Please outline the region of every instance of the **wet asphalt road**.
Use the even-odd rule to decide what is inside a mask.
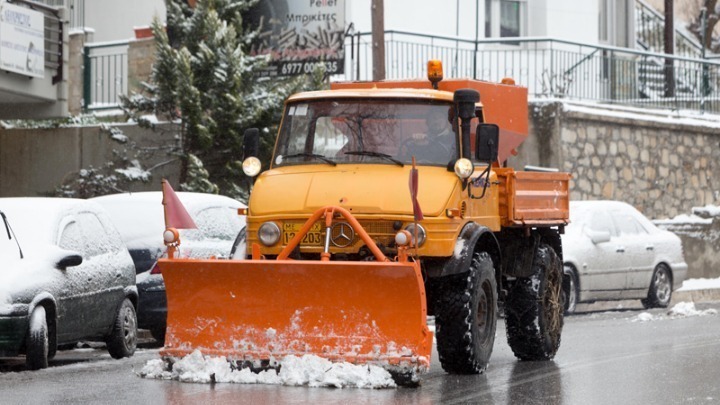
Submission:
[[[553,362],[518,362],[506,344],[504,322],[499,322],[495,347],[488,371],[481,375],[460,376],[443,373],[434,351],[431,372],[422,376],[420,387],[376,390],[348,388],[343,389],[231,384],[196,384],[144,379],[135,375],[147,361],[158,357],[158,349],[145,344],[132,359],[112,360],[103,349],[78,349],[60,352],[49,369],[34,372],[24,371],[21,359],[0,360],[0,404],[96,403],[131,404],[215,404],[235,403],[278,404],[312,403],[383,404],[489,403],[500,404],[700,404],[720,403],[720,315],[671,319],[664,316],[649,322],[632,321],[644,310],[638,305],[630,309],[601,312],[587,312],[566,318],[560,350]],[[714,308],[720,311],[720,302],[695,304],[698,309]],[[652,315],[664,314],[664,310],[651,310]]]

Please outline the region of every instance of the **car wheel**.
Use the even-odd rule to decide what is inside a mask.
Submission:
[[[133,356],[137,345],[137,319],[135,310],[130,300],[125,299],[119,309],[111,333],[106,341],[108,351],[112,357],[116,359]]]
[[[562,265],[554,249],[545,243],[541,243],[536,250],[533,262],[533,271],[531,277],[520,277],[516,279],[508,292],[508,296],[505,302],[506,320],[506,330],[508,343],[516,357],[521,360],[531,361],[552,359],[559,348],[563,321],[562,288]]]
[[[665,264],[659,264],[655,269],[649,289],[647,298],[641,301],[643,305],[646,309],[653,308],[666,308],[670,303],[672,291],[672,278],[670,270]]]
[[[566,314],[574,313],[575,311],[579,294],[578,293],[578,287],[577,276],[573,268],[569,266],[565,266],[564,271],[563,291],[564,295],[564,308]]]
[[[486,369],[494,344],[497,320],[497,290],[493,263],[487,252],[475,252],[473,256],[469,272],[440,278],[439,292],[436,304],[437,349],[442,367],[446,372],[461,374],[474,374],[481,373]]]
[[[48,331],[45,308],[42,306],[37,306],[33,311],[31,315],[28,330],[26,345],[26,369],[33,370],[43,369],[48,367],[48,358],[49,346]]]

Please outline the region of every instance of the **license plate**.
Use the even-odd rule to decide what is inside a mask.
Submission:
[[[320,222],[316,222],[304,236],[300,243],[300,244],[321,245],[324,240],[324,230]],[[283,223],[283,242],[286,246],[303,227],[304,223]]]

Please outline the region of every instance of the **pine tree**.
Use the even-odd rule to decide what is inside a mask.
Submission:
[[[156,44],[157,59],[150,80],[142,94],[136,94],[123,99],[123,107],[127,115],[143,126],[152,126],[141,116],[151,113],[162,119],[178,122],[182,148],[179,154],[183,162],[181,174],[181,189],[189,191],[218,192],[237,198],[246,199],[246,183],[241,168],[243,131],[251,127],[263,128],[261,145],[271,147],[284,98],[297,91],[320,88],[323,78],[323,71],[316,71],[312,76],[289,79],[260,79],[256,73],[268,64],[265,56],[250,56],[248,51],[257,32],[244,24],[244,17],[256,1],[234,0],[199,0],[193,10],[184,0],[166,0],[167,16],[167,30],[156,20],[152,27]],[[264,147],[265,155],[263,161],[268,162],[269,148]]]

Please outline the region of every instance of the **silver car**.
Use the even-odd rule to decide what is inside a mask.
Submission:
[[[668,307],[674,289],[681,286],[687,274],[687,265],[684,259],[680,237],[672,233],[658,228],[637,210],[628,204],[617,201],[577,201],[570,204],[570,216],[571,222],[562,238],[565,276],[564,281],[565,304],[567,312],[573,312],[577,303],[604,300],[640,299],[645,308]]]

